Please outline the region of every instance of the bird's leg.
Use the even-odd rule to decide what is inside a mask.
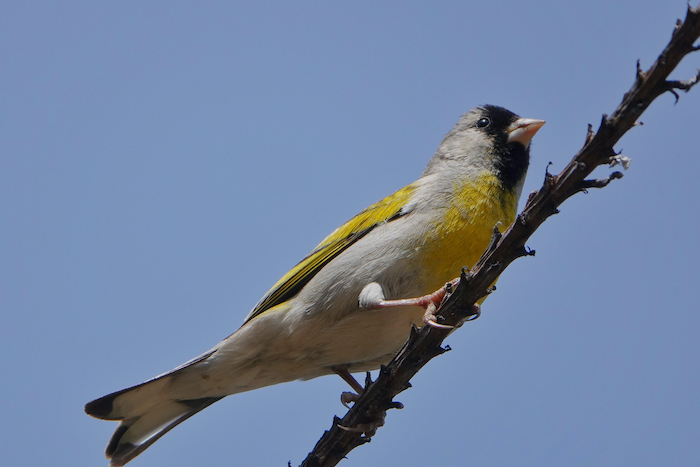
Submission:
[[[358,393],[344,392],[341,395],[341,402],[346,408],[350,409],[347,403],[356,402],[363,393],[365,388],[352,376],[347,368],[341,367],[332,367],[332,371],[339,375],[345,381]],[[375,434],[378,428],[385,424],[386,410],[379,414],[376,419],[366,423],[362,423],[352,427],[348,427],[338,424],[338,428],[346,431],[364,434],[365,437],[370,438]],[[403,408],[403,404],[399,402],[393,402],[391,408]],[[370,373],[367,371],[366,384],[368,387],[371,382]]]
[[[350,408],[347,403],[354,403],[364,391],[363,387],[351,374],[347,368],[333,367],[332,371],[336,373],[356,391],[356,393],[348,392],[346,391],[341,393],[341,402],[346,408]]]
[[[435,313],[448,292],[449,292],[458,284],[460,279],[456,278],[438,290],[430,294],[415,298],[391,300],[386,300],[381,286],[375,282],[371,283],[364,287],[359,296],[359,304],[361,308],[370,309],[378,309],[390,307],[405,306],[420,306],[425,309],[425,313],[423,317],[423,322],[430,326],[442,329],[453,329],[455,326],[441,324],[437,322]]]

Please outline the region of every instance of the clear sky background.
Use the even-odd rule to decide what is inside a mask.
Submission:
[[[462,113],[485,102],[504,106],[523,116],[548,120],[534,140],[526,194],[540,186],[548,161],[557,173],[583,144],[587,125],[612,112],[634,80],[636,59],[646,68],[668,42],[676,19],[685,16],[686,0],[531,1],[333,2],[57,2],[5,1],[0,8],[0,390],[2,405],[0,452],[3,465],[106,466],[103,450],[116,424],[92,419],[82,412],[87,401],[157,375],[205,351],[236,328],[266,290],[332,230],[361,209],[416,179],[442,138]],[[369,445],[356,449],[342,465],[543,466],[699,465],[700,459],[700,303],[698,233],[700,87],[675,104],[671,94],[660,97],[616,148],[633,160],[622,181],[571,199],[529,241],[537,257],[520,259],[505,271],[481,318],[447,338],[452,351],[432,361],[399,398],[407,408],[389,413],[387,423]],[[298,466],[336,414],[345,414],[338,395],[348,387],[336,376],[291,383],[226,398],[173,430],[131,464],[135,466]],[[685,60],[674,77],[688,79],[700,65],[700,53]]]

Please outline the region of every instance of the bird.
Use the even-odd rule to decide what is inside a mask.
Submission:
[[[482,105],[463,114],[441,142],[419,179],[372,205],[335,230],[273,286],[249,313],[240,328],[208,351],[170,371],[144,382],[86,403],[84,412],[98,419],[120,421],[104,452],[112,467],[122,467],[181,422],[227,396],[275,384],[338,373],[358,392],[363,390],[350,373],[372,371],[389,362],[408,338],[412,325],[439,325],[427,309],[458,271],[475,264],[489,244],[494,226],[506,226],[513,222],[529,164],[531,139],[546,122],[538,119],[523,118],[500,106]]]

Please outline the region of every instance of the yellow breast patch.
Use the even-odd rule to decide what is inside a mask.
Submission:
[[[423,249],[423,281],[426,286],[425,294],[431,292],[441,287],[446,282],[459,276],[462,267],[466,266],[471,267],[477,262],[489,244],[494,226],[498,226],[503,232],[515,218],[517,207],[517,201],[515,193],[505,190],[496,176],[489,172],[485,172],[478,178],[456,187],[450,204],[444,209],[443,214],[432,230]]]

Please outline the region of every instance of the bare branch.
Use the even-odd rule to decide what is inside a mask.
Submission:
[[[667,91],[672,93],[676,98],[675,104],[677,104],[679,100],[679,94],[674,90],[679,89],[687,92],[697,83],[700,78],[700,68],[695,76],[689,80],[679,81],[666,81]],[[695,48],[695,50],[699,50],[700,48]]]
[[[615,179],[619,179],[623,177],[623,173],[616,171],[609,176],[604,179],[584,180],[582,183],[583,190],[581,190],[585,192],[588,188],[602,188],[608,185],[611,181]]]
[[[525,243],[535,231],[548,217],[559,212],[558,207],[567,199],[575,194],[590,188],[603,188],[613,180],[623,177],[620,172],[614,172],[602,180],[586,178],[600,165],[628,164],[630,160],[616,153],[613,148],[625,133],[638,123],[639,117],[658,96],[670,91],[678,99],[677,90],[689,91],[699,80],[700,72],[688,81],[669,81],[667,78],[685,56],[700,49],[694,44],[700,36],[700,7],[692,9],[689,5],[686,19],[676,23],[670,42],[649,69],[644,71],[638,61],[635,82],[611,116],[603,115],[598,131],[594,133],[589,125],[584,146],[558,176],[545,173],[544,186],[529,196],[524,210],[503,235],[495,228],[490,246],[471,271],[463,270],[459,285],[443,302],[438,311],[444,322],[457,327],[474,314],[474,303],[492,291],[492,285],[505,268],[517,258],[535,253],[525,248]],[[367,378],[365,391],[342,420],[336,417],[330,430],[325,433],[303,463],[303,467],[326,467],[335,465],[356,447],[369,441],[376,429],[384,423],[385,411],[402,406],[392,400],[395,396],[410,386],[409,380],[432,358],[450,349],[440,346],[451,331],[424,325],[420,330],[413,328],[407,342],[388,366],[381,368],[377,380],[373,382]]]

